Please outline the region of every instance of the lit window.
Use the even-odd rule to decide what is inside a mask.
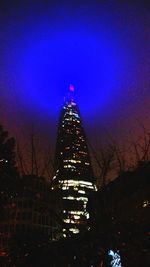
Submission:
[[[74,219],[78,219],[76,220],[80,219],[80,216],[79,215],[74,215]]]
[[[89,213],[88,212],[85,214],[87,219],[89,219]]]
[[[69,214],[75,214],[80,215],[84,215],[84,212],[82,211],[68,211]]]
[[[73,200],[82,201],[86,203],[88,202],[88,198],[86,197],[80,197],[66,196],[68,197],[63,197],[63,199]]]
[[[62,160],[65,162],[78,163],[82,163],[80,162],[82,161],[78,160],[70,159],[72,160],[68,159],[66,160]]]
[[[63,221],[66,223],[70,223],[70,219],[64,219]]]
[[[9,161],[5,159],[0,159],[0,162],[4,162],[7,163]]]
[[[144,200],[143,203],[142,207],[144,208],[148,206],[149,205],[149,201],[148,200]]]
[[[78,193],[83,194],[85,194],[85,191],[83,190],[78,190]]]
[[[68,186],[64,186],[63,185],[62,190],[68,190],[70,188]]]
[[[69,165],[64,165],[64,168],[71,168],[75,169],[76,167],[72,165],[68,164]]]
[[[63,199],[74,200],[75,198],[71,196],[67,196],[69,197],[63,197]]]
[[[79,233],[79,229],[75,228],[70,228],[69,231],[74,233],[75,234]]]

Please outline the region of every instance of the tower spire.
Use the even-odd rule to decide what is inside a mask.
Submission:
[[[75,91],[74,86],[75,85],[71,84],[69,86],[69,91],[68,96],[69,100],[73,101],[74,99],[74,89]]]
[[[69,88],[70,92],[74,92],[74,85],[70,84]]]
[[[64,104],[72,102],[74,102],[74,89],[75,91],[74,86],[73,84],[69,84],[69,88],[67,89],[66,96],[64,98]]]

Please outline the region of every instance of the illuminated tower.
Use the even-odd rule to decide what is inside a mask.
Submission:
[[[55,190],[59,189],[61,194],[62,202],[62,216],[64,224],[63,235],[65,236],[71,233],[78,233],[88,225],[89,213],[87,212],[87,208],[88,196],[90,192],[95,190],[96,188],[94,184],[94,178],[89,156],[89,154],[84,131],[82,124],[79,110],[77,105],[74,100],[74,89],[73,85],[70,85],[68,96],[62,109],[60,119],[56,146],[55,161],[55,175],[53,179],[53,189]]]

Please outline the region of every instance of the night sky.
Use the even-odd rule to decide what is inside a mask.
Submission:
[[[27,149],[33,123],[36,137],[37,149],[41,155],[45,154],[44,149],[48,147],[53,154],[60,109],[70,83],[75,86],[75,96],[81,112],[86,132],[91,143],[94,147],[100,138],[102,141],[107,131],[120,141],[125,140],[131,130],[135,135],[138,135],[137,121],[142,121],[149,129],[150,113],[150,5],[143,1],[106,1],[19,1],[6,1],[0,4],[0,108],[0,122],[17,140],[23,150]]]

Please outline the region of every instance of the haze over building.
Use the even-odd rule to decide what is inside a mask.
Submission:
[[[57,140],[56,144],[55,161],[55,175],[53,179],[53,190],[60,190],[61,197],[62,201],[62,210],[61,212],[64,224],[63,233],[64,237],[72,233],[78,233],[82,230],[88,227],[89,212],[88,214],[87,209],[88,196],[90,192],[96,190],[96,186],[94,184],[94,178],[93,171],[91,165],[87,143],[86,138],[83,127],[79,110],[77,105],[74,99],[74,86],[70,84],[69,92],[62,109],[59,123]]]

